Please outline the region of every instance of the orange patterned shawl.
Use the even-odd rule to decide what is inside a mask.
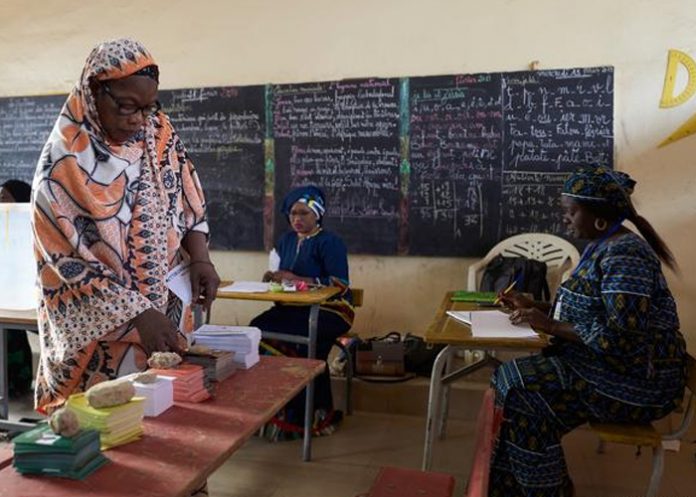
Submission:
[[[161,112],[147,119],[141,131],[126,144],[110,145],[100,126],[94,98],[89,86],[90,79],[105,80],[123,78],[155,62],[139,42],[123,39],[99,44],[88,57],[80,80],[69,96],[42,152],[33,183],[33,221],[40,293],[38,314],[41,345],[41,355],[35,398],[37,410],[47,412],[62,404],[71,393],[83,390],[95,383],[144,368],[146,358],[131,320],[150,307],[166,313],[186,333],[192,326],[190,310],[182,308],[181,302],[167,290],[165,279],[169,269],[181,261],[180,241],[191,229],[207,233],[204,197],[197,176],[181,141],[166,116]]]

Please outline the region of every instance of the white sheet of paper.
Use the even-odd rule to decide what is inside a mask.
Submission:
[[[471,320],[472,336],[482,338],[533,338],[538,337],[537,333],[526,323],[519,325],[513,325],[509,320],[509,315],[503,312],[496,310],[480,311],[471,312]]]
[[[28,310],[37,308],[36,267],[33,246],[33,237],[31,225],[31,212],[29,203],[5,203],[0,205],[0,308],[11,310]]]
[[[253,281],[236,281],[230,285],[220,288],[219,287],[219,291],[234,292],[245,293],[263,293],[269,291],[269,283]]]
[[[259,328],[250,326],[224,325],[220,325],[204,324],[194,331],[194,335],[199,336],[215,336],[238,335],[247,336],[252,338],[261,339],[261,331]]]
[[[188,264],[182,263],[169,271],[166,280],[167,287],[176,295],[180,298],[185,305],[191,304],[192,298],[192,293],[191,282]]]
[[[447,311],[448,315],[456,320],[468,325],[471,325],[471,311]]]
[[[274,272],[279,270],[280,262],[280,257],[276,250],[272,249],[269,254],[268,268],[269,270]]]

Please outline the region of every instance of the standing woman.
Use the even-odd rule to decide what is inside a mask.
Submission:
[[[209,306],[216,294],[219,279],[209,257],[207,246],[208,229],[203,193],[194,168],[182,142],[157,101],[159,70],[149,52],[137,41],[122,39],[99,44],[88,57],[79,81],[70,94],[42,152],[34,178],[33,221],[40,293],[38,316],[41,345],[41,356],[35,397],[37,410],[47,413],[63,404],[69,395],[86,389],[96,383],[146,368],[146,358],[155,351],[178,351],[186,344],[184,334],[192,330],[191,310],[169,291],[164,280],[169,270],[184,261],[189,261],[194,302]]]
[[[667,286],[661,267],[660,260],[672,269],[676,267],[672,254],[647,220],[636,212],[630,198],[635,182],[626,174],[601,167],[577,170],[565,183],[561,201],[564,211],[564,222],[575,237],[591,240],[573,273],[559,288],[553,306],[532,301],[515,292],[501,296],[505,304],[514,310],[510,319],[515,323],[528,322],[536,329],[552,336],[552,344],[539,354],[516,359],[500,366],[493,378],[497,407],[502,410],[502,420],[493,453],[489,483],[489,497],[529,496],[573,496],[575,491],[566,466],[561,445],[562,436],[588,421],[644,423],[666,416],[681,403],[685,380],[685,342],[680,332],[675,302]],[[630,221],[643,237],[625,227],[624,221]]]
[[[19,329],[12,329],[7,335],[7,367],[9,396],[15,398],[23,396],[31,390],[32,374],[32,353],[26,331]],[[0,189],[0,203],[29,203],[31,194],[31,186],[23,181],[17,180],[7,180]]]
[[[322,228],[322,222],[326,207],[324,194],[319,188],[310,185],[293,189],[284,199],[281,210],[286,217],[292,229],[281,237],[275,248],[280,260],[279,270],[266,272],[263,280],[301,282],[314,285],[339,286],[343,291],[320,307],[318,319],[316,358],[326,361],[335,339],[347,332],[352,325],[354,314],[349,286],[349,276],[346,246],[338,236]],[[307,336],[310,307],[305,305],[278,304],[253,319],[251,325],[267,331]],[[315,435],[330,434],[341,420],[341,413],[334,410],[328,364],[325,370],[315,381],[314,416],[313,430]],[[304,414],[304,392],[294,398],[267,426],[265,432],[268,439],[275,440],[301,438],[303,434]],[[302,357],[307,357],[307,346],[278,342],[271,342],[273,346],[287,355]]]

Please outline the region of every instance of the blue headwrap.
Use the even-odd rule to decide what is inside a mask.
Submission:
[[[320,225],[325,212],[325,196],[321,189],[312,185],[307,185],[295,189],[289,192],[284,199],[281,210],[288,218],[293,205],[298,202],[306,204],[315,214]]]
[[[636,183],[628,174],[600,166],[587,166],[579,169],[566,180],[561,194],[573,198],[582,203],[593,203],[606,205],[613,208],[624,216],[630,215],[631,209],[630,197]]]

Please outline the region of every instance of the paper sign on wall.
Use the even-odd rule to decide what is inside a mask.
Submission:
[[[23,310],[35,309],[37,305],[36,274],[36,262],[34,256],[30,204],[26,203],[2,203],[0,207],[0,309]]]

